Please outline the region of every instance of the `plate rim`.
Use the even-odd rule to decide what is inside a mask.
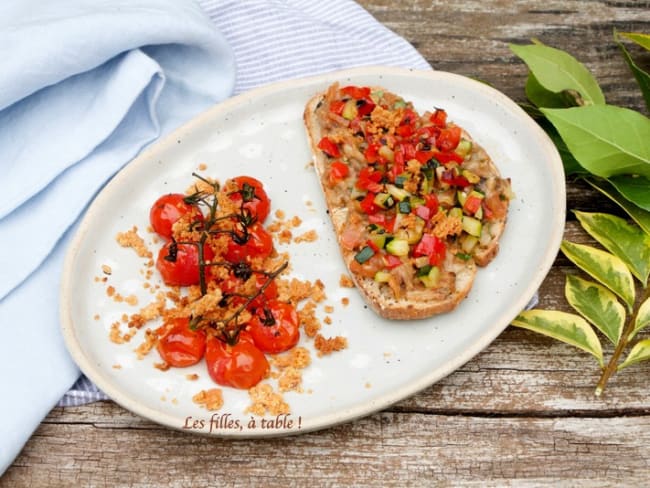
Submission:
[[[225,114],[252,99],[311,85],[364,76],[414,76],[429,79],[433,82],[443,79],[451,79],[495,99],[496,104],[519,116],[532,132],[536,134],[545,151],[547,164],[556,193],[550,201],[557,203],[558,209],[553,213],[552,232],[548,237],[545,254],[533,278],[527,281],[525,289],[507,309],[499,313],[500,318],[509,310],[523,310],[533,297],[550,270],[560,247],[565,226],[566,212],[566,185],[563,165],[557,149],[545,132],[525,112],[516,102],[495,88],[463,75],[440,70],[425,70],[375,65],[338,70],[271,83],[233,96],[213,105],[159,139],[155,140],[114,174],[88,205],[65,254],[59,293],[59,320],[66,348],[79,369],[104,392],[111,400],[137,415],[175,430],[187,431],[179,427],[177,418],[165,412],[155,410],[122,392],[93,367],[92,360],[84,353],[78,340],[71,311],[72,265],[79,252],[90,221],[103,200],[137,167],[175,143],[180,136],[190,132],[221,114]],[[218,431],[214,432],[190,431],[194,433],[225,438],[261,438],[300,434],[320,430],[368,416],[406,398],[410,397],[441,380],[469,361],[491,344],[508,326],[518,312],[511,317],[485,328],[459,355],[396,389],[381,395],[379,400],[357,404],[304,421],[301,430],[271,431],[254,429],[241,432]]]

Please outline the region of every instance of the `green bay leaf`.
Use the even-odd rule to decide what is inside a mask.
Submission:
[[[598,190],[620,206],[643,230],[646,234],[650,235],[650,212],[644,210],[632,203],[623,196],[606,180],[591,178],[585,179],[591,186]]]
[[[525,45],[510,44],[510,49],[524,61],[541,87],[558,94],[568,90],[576,90],[586,104],[605,104],[605,98],[596,80],[586,67],[567,52],[541,44]]]
[[[626,314],[624,308],[613,293],[606,288],[596,283],[571,275],[566,276],[565,294],[569,304],[587,320],[595,326],[614,344],[619,341],[624,324]]]
[[[650,359],[650,339],[645,339],[640,341],[633,346],[624,362],[620,364],[617,368],[619,371],[628,366]]]
[[[650,50],[650,34],[639,33],[629,32],[622,32],[618,34],[636,43],[647,50]]]
[[[606,249],[625,262],[632,272],[645,286],[650,274],[650,236],[640,228],[619,217],[610,214],[600,213],[593,213],[574,211],[575,215],[584,229]]]
[[[626,62],[637,82],[644,98],[647,107],[650,111],[650,74],[637,65],[631,55],[622,42],[620,42],[619,37],[615,35],[615,40],[621,51]],[[650,36],[645,35],[646,36],[640,38],[644,43],[648,43],[644,47],[650,50]],[[636,40],[628,35],[622,34],[629,39]],[[634,36],[645,36],[641,34],[633,35]]]
[[[609,178],[610,183],[628,200],[645,210],[650,212],[650,180],[649,178],[642,176],[620,175]]]
[[[639,307],[635,320],[634,327],[627,339],[630,340],[641,330],[650,325],[650,298],[644,301]]]
[[[650,178],[650,119],[636,111],[611,105],[595,105],[562,109],[540,109],[558,131],[569,149],[581,166],[593,174],[604,178],[624,174],[638,174]]]
[[[601,366],[603,366],[603,358],[602,347],[597,335],[587,321],[578,315],[559,311],[533,309],[521,312],[513,321],[512,325],[539,333],[556,339],[585,351],[595,356]]]
[[[577,266],[620,297],[628,307],[628,311],[632,309],[635,298],[635,291],[633,278],[630,271],[626,265],[621,259],[610,253],[587,245],[577,244],[564,240],[561,245],[562,252]]]

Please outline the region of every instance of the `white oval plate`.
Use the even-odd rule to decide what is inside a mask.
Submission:
[[[367,415],[422,390],[460,367],[495,339],[534,295],[551,266],[561,241],[565,218],[564,172],[557,151],[543,132],[512,100],[486,85],[464,77],[443,72],[425,72],[373,66],[266,86],[220,103],[142,153],[111,180],[89,208],[69,250],[64,269],[61,298],[62,328],[69,351],[83,372],[114,401],[143,417],[173,428],[216,435],[254,437],[311,431]],[[115,235],[137,224],[141,235],[147,236],[149,206],[160,194],[187,189],[200,162],[208,165],[203,174],[222,180],[240,174],[251,174],[264,182],[275,208],[304,221],[295,234],[314,228],[320,237],[316,242],[289,245],[294,276],[304,279],[324,281],[329,303],[334,306],[333,323],[322,327],[324,336],[345,335],[350,346],[345,350],[313,361],[303,374],[304,393],[285,393],[292,415],[249,423],[252,415],[243,413],[250,402],[246,392],[224,388],[225,407],[213,414],[193,404],[191,397],[201,389],[215,387],[201,365],[162,372],[154,368],[156,352],[139,361],[132,351],[141,340],[138,336],[126,345],[116,345],[107,338],[111,323],[138,309],[117,303],[106,295],[106,285],[95,281],[105,263],[113,269],[109,281],[121,295],[136,294],[142,306],[154,298],[142,288],[142,260],[131,250],[117,246]],[[515,194],[498,256],[486,269],[480,269],[471,293],[455,312],[425,320],[399,323],[381,319],[367,308],[354,289],[340,288],[339,277],[345,273],[313,168],[302,122],[303,108],[309,97],[333,83],[383,86],[414,102],[419,111],[441,106],[487,150],[504,176],[510,177]],[[187,373],[199,373],[199,381],[187,381]],[[348,307],[341,305],[341,297],[351,298]],[[310,349],[310,341],[300,339]]]

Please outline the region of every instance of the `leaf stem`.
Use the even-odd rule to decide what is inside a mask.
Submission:
[[[621,334],[621,336],[611,357],[607,365],[603,370],[600,378],[596,386],[595,395],[600,396],[603,392],[611,376],[616,372],[621,355],[629,343],[629,338],[634,327],[640,306],[643,303],[650,297],[650,285],[644,289],[643,297],[635,306],[632,314],[626,323]]]

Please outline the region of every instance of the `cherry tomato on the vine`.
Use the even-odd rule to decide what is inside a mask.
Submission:
[[[224,256],[230,262],[235,263],[249,260],[257,257],[264,258],[269,257],[273,250],[273,240],[271,234],[259,223],[255,223],[247,228],[248,239],[245,243],[239,244],[233,240],[229,241],[226,252]]]
[[[270,200],[260,181],[250,176],[239,176],[232,179],[239,190],[229,195],[230,199],[236,202],[243,202],[243,207],[250,212],[251,216],[255,218],[258,222],[264,222],[270,212]]]
[[[200,280],[199,263],[199,249],[198,245],[187,243],[177,243],[173,241],[168,241],[160,250],[156,262],[156,267],[160,273],[165,283],[170,286],[189,286],[199,284]],[[214,256],[214,252],[207,246],[203,246],[203,253],[204,261],[210,261]]]
[[[277,284],[275,280],[271,280],[261,293],[252,300],[248,307],[250,311],[264,306],[270,300],[277,298],[278,294]],[[218,285],[224,295],[232,295],[242,292],[245,281],[234,276],[229,277]],[[257,293],[267,282],[269,278],[265,275],[261,273],[255,273],[251,276],[255,284],[255,289],[254,293]],[[240,304],[246,301],[246,297],[242,296],[234,299],[236,303]]]
[[[175,367],[184,367],[196,364],[203,358],[205,352],[206,342],[206,333],[202,330],[198,330],[194,331],[189,328],[189,318],[178,318],[173,320],[171,326],[158,341],[157,349],[162,359],[169,365]]]
[[[177,193],[173,193],[164,195],[157,199],[151,207],[149,216],[152,227],[156,233],[165,238],[170,239],[172,236],[172,225],[185,215],[191,215],[193,221],[203,221],[203,216],[198,207],[185,201],[185,195]]]
[[[236,344],[232,346],[215,337],[209,338],[206,345],[205,357],[209,376],[218,384],[241,389],[249,389],[261,381],[266,375],[269,369],[269,363],[264,354],[253,342],[251,338],[246,332],[242,331]]]
[[[289,303],[272,300],[263,307],[259,309],[257,309],[249,325],[248,329],[256,346],[265,353],[275,354],[289,350],[298,343],[300,337],[298,316],[294,306]]]

